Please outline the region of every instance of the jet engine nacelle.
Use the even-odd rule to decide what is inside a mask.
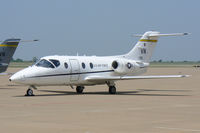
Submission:
[[[115,72],[121,74],[125,74],[129,73],[134,70],[134,63],[135,62],[124,59],[116,59],[118,60],[114,60],[112,63],[112,68],[114,71]]]

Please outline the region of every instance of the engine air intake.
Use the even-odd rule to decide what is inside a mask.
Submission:
[[[115,70],[116,69],[118,68],[118,62],[117,61],[113,61],[112,66]]]

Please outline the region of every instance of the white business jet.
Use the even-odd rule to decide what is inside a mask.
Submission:
[[[187,75],[171,75],[149,76],[137,76],[146,72],[147,68],[149,64],[152,53],[157,43],[158,37],[165,36],[180,36],[187,35],[187,33],[162,34],[155,31],[149,31],[141,35],[135,35],[141,37],[138,43],[134,47],[131,51],[126,54],[122,55],[114,56],[106,56],[102,57],[94,56],[47,56],[42,58],[35,64],[16,73],[10,77],[10,81],[26,85],[30,86],[29,87],[26,93],[27,96],[33,96],[33,89],[38,89],[35,87],[42,86],[57,86],[64,85],[71,86],[73,89],[75,85],[77,93],[82,93],[84,89],[84,86],[96,85],[107,84],[109,88],[109,94],[115,94],[116,92],[115,81],[119,80],[142,79],[172,78],[176,78],[187,77]]]

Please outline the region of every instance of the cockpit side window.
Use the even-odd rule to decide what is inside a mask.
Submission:
[[[54,64],[52,64],[48,61],[44,59],[41,60],[35,65],[39,67],[52,68],[56,68],[52,65]]]
[[[58,60],[50,59],[50,60],[57,68],[60,64],[60,62]]]

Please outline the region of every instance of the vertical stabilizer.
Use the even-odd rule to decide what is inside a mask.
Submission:
[[[160,34],[160,32],[154,31],[150,31],[146,32],[142,35],[136,35],[142,38],[140,38],[140,39],[131,51],[125,55],[125,59],[126,58],[134,60],[143,62],[148,63],[149,63],[153,53],[155,47],[157,43],[159,37],[164,36],[179,36],[188,35],[188,33],[181,33],[165,34]]]
[[[6,71],[9,64],[18,45],[20,40],[21,39],[8,39],[6,40],[0,44],[0,72],[2,72]]]

